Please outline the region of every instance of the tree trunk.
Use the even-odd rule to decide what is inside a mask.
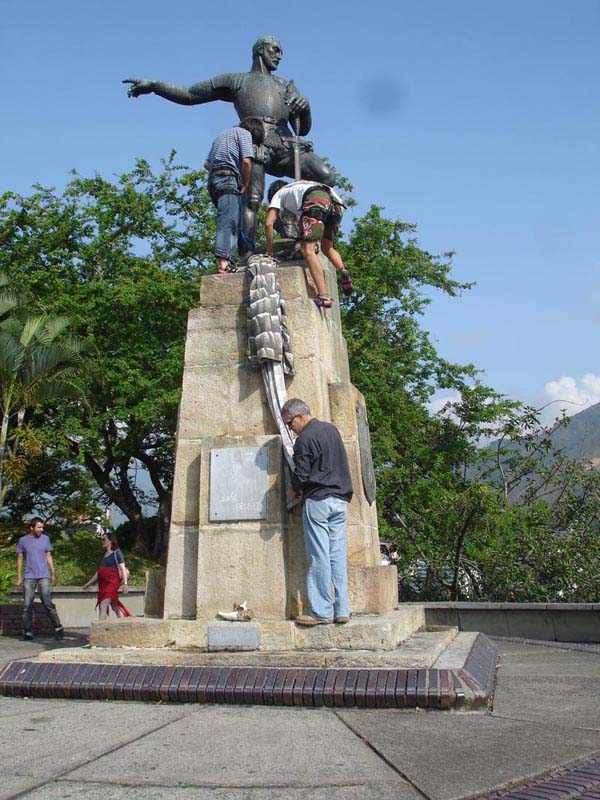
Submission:
[[[472,519],[478,509],[477,505],[470,510],[458,536],[456,544],[453,568],[453,577],[450,597],[450,601],[458,601],[458,582],[463,550],[464,548],[464,541]]]

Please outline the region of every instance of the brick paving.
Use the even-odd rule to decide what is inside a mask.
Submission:
[[[485,796],[485,800],[598,800],[600,796],[600,758],[583,762],[571,767],[558,770],[546,777],[532,782],[527,782],[505,791],[492,793]]]
[[[472,708],[486,705],[492,689],[495,665],[477,666],[481,684],[466,670],[409,669],[405,670],[373,669],[319,669],[227,667],[154,666],[40,662],[16,660],[8,664],[0,673],[0,693],[7,696],[96,700],[130,700],[162,702],[300,706],[311,707],[401,708],[446,709],[466,705]]]

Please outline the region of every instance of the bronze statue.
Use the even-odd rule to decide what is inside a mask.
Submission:
[[[309,100],[301,95],[293,82],[272,75],[278,66],[283,54],[279,40],[273,36],[261,36],[254,45],[252,69],[247,73],[229,73],[196,83],[188,88],[160,81],[133,79],[122,81],[131,84],[127,95],[131,97],[153,93],[171,101],[185,105],[195,105],[220,100],[233,103],[241,121],[250,118],[262,120],[265,133],[264,145],[258,147],[248,189],[244,194],[243,225],[246,236],[254,242],[256,230],[256,214],[264,196],[265,175],[294,177],[294,140],[289,125],[297,136],[305,136],[310,130],[312,123]],[[313,152],[311,142],[301,141],[300,168],[302,178],[333,186],[335,182],[334,172]]]

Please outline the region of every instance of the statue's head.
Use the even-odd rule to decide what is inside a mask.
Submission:
[[[252,51],[253,60],[260,58],[268,71],[272,71],[276,70],[283,55],[281,44],[277,37],[270,35],[261,36],[254,44]]]

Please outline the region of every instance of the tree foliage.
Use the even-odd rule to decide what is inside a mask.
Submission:
[[[10,289],[8,277],[0,271],[0,510],[4,510],[4,503],[8,490],[22,479],[29,465],[41,457],[43,450],[43,438],[32,424],[33,416],[41,410],[62,400],[75,398],[81,408],[85,403],[79,383],[88,370],[84,355],[84,341],[68,333],[69,318],[29,312],[26,308],[23,297]]]
[[[164,542],[165,530],[157,531],[153,542],[144,541],[144,492],[135,482],[136,465],[144,464],[160,505],[168,505],[173,471],[175,425],[181,380],[187,314],[198,293],[198,276],[207,268],[214,234],[214,218],[201,173],[188,171],[175,165],[172,155],[157,175],[141,160],[132,171],[113,180],[75,175],[61,194],[38,186],[28,198],[6,193],[0,200],[0,268],[7,270],[16,289],[27,288],[48,313],[69,315],[78,333],[85,338],[97,371],[82,384],[89,401],[85,407],[59,406],[46,425],[65,457],[85,465],[110,503],[114,503],[136,527],[138,548],[160,550]]]
[[[353,381],[366,397],[378,486],[377,496],[381,539],[395,541],[400,558],[401,590],[405,598],[453,599],[470,598],[529,600],[594,600],[599,588],[600,547],[598,533],[600,478],[597,471],[567,457],[554,446],[553,434],[569,421],[563,419],[548,428],[540,425],[538,411],[502,396],[483,384],[472,364],[454,364],[441,357],[421,321],[433,289],[453,297],[470,287],[451,278],[451,252],[437,258],[418,247],[413,226],[387,219],[376,206],[356,222],[347,242],[339,246],[358,291],[344,305],[343,319]],[[435,417],[428,412],[426,403],[439,388],[456,392],[460,399]],[[482,447],[482,439],[497,441],[494,449]]]

